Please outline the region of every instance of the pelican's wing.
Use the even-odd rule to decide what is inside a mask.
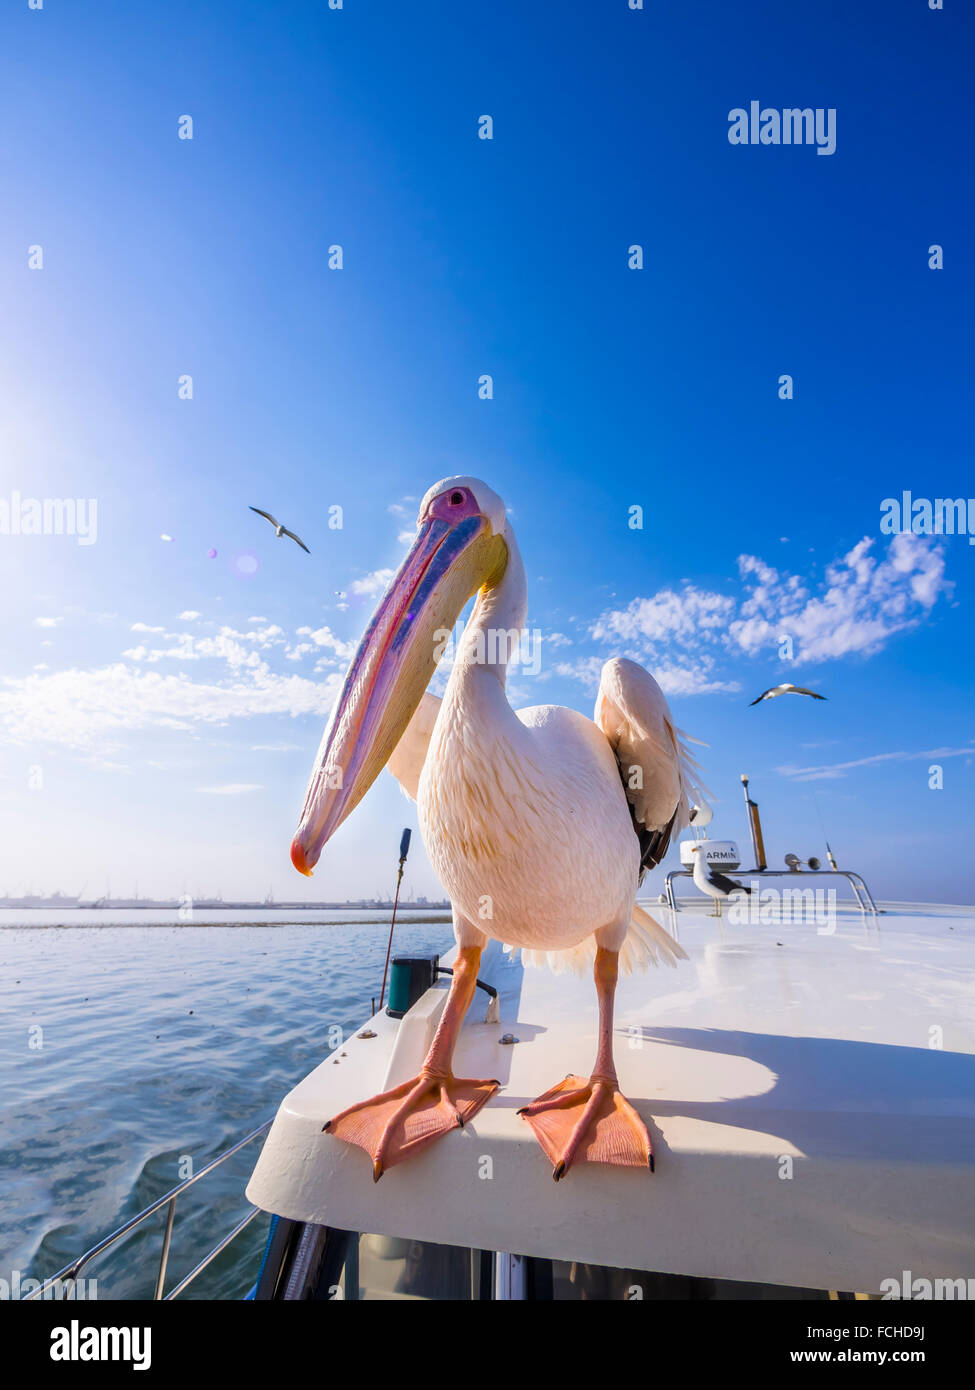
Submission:
[[[820,700],[826,700],[826,697],[806,688],[798,687],[793,687],[792,693],[795,693],[808,696]]]
[[[441,699],[427,692],[422,696],[421,701],[389,759],[386,766],[398,782],[404,793],[412,800],[416,800],[419,780],[436,720],[441,706]]]
[[[757,704],[763,700],[783,693],[784,687],[778,686],[766,690],[750,703],[751,707]]]
[[[701,799],[696,782],[697,765],[683,741],[686,736],[674,725],[669,706],[657,682],[643,667],[625,658],[614,658],[603,666],[593,720],[605,734],[617,758],[623,785],[641,847],[641,875],[661,862],[674,835],[689,824],[689,798]]]
[[[273,525],[277,527],[279,524],[273,516],[267,512],[253,506],[249,506],[251,510],[265,518]]]
[[[310,554],[310,550],[297,535],[286,528],[283,528],[283,535],[287,536],[293,540],[305,551]]]

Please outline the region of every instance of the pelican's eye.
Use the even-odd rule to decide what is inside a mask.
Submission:
[[[462,504],[464,500],[464,496],[462,492],[458,491],[454,491],[449,498],[450,505],[456,506]]]

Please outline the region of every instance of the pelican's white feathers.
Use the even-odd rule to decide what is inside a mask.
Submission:
[[[588,770],[587,798],[594,853],[598,849],[599,800],[631,802],[634,819],[648,830],[676,832],[688,823],[690,798],[699,795],[694,778],[697,767],[670,715],[664,695],[651,675],[632,661],[616,657],[603,668],[594,724],[574,712],[547,705],[516,712],[524,734],[539,737],[538,759],[551,747],[553,772],[571,773],[574,753],[581,757],[587,744],[594,753],[603,745],[595,729],[601,729],[617,762],[619,779],[599,776],[599,766],[613,767],[604,754]],[[525,883],[515,846],[535,839],[520,822],[521,801],[529,805],[532,817],[539,819],[538,769],[532,756],[492,758],[491,771],[483,764],[475,737],[476,724],[465,728],[465,757],[455,770],[461,776],[438,776],[438,800],[475,797],[464,819],[468,830],[467,857],[476,862],[492,834],[486,819],[507,802],[507,813],[498,840],[507,840],[515,887]],[[386,766],[411,800],[418,800],[421,775],[444,701],[426,692]],[[687,955],[680,946],[645,910],[633,903],[620,950],[620,969],[625,975],[658,964],[673,966]],[[507,942],[508,951],[521,950],[524,964],[581,974],[592,972],[597,946],[595,931],[563,948]],[[557,835],[541,840],[545,862],[530,875],[536,882],[559,863],[565,850]],[[637,842],[620,818],[623,856],[623,876],[635,872]],[[591,866],[593,879],[619,855],[605,852]],[[473,792],[478,784],[493,785],[492,798]],[[531,912],[536,930],[542,930],[537,907]],[[558,925],[553,922],[544,935],[557,938]],[[630,769],[638,767],[641,774],[630,777]],[[482,834],[472,831],[479,822]],[[562,818],[573,814],[565,807]]]
[[[673,820],[672,835],[689,825],[690,804],[701,797],[695,778],[699,768],[686,745],[686,735],[674,725],[666,698],[653,676],[636,662],[625,658],[613,658],[603,665],[593,719],[606,736],[620,766],[625,792],[636,822],[651,831],[664,830]]]

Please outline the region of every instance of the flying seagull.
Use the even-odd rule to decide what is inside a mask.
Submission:
[[[250,509],[268,520],[275,528],[275,532],[277,537],[287,536],[297,543],[306,553],[310,553],[309,549],[297,535],[280,524],[271,514],[258,508],[251,506]]]
[[[695,884],[703,893],[717,900],[725,899],[733,892],[751,893],[750,888],[731,879],[708,865],[702,852],[707,846],[697,845],[691,850],[695,856],[692,876]]]
[[[766,690],[749,704],[753,706],[764,700],[773,698],[788,693],[808,696],[818,700],[823,700],[827,698],[809,689],[797,686],[791,683],[785,683]]]

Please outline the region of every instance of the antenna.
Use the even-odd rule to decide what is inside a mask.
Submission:
[[[748,792],[749,780],[747,774],[741,774],[740,779],[742,783],[749,820],[749,825],[755,858],[756,871],[763,871],[767,869],[767,864],[758,806],[749,796]]]
[[[382,1010],[387,979],[391,948],[402,879],[411,839],[411,828],[405,828],[402,834],[399,849],[399,859],[398,872],[389,937],[388,941],[380,999],[379,1009]]]
[[[829,843],[826,829],[819,802],[814,789],[810,788],[826,844],[827,856],[831,867],[833,871],[838,871],[837,863],[834,857]]]

